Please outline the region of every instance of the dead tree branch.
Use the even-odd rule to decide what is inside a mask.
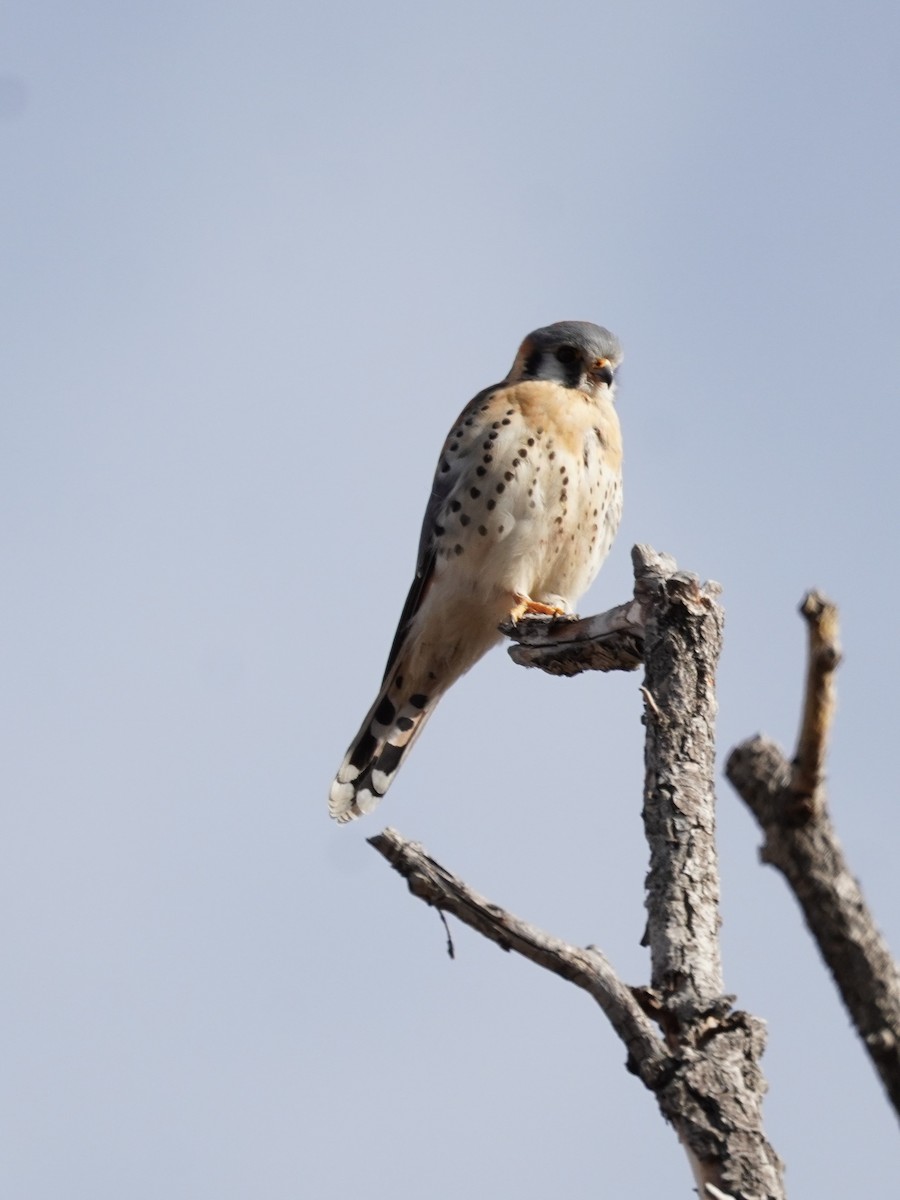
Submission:
[[[732,1008],[732,998],[723,994],[718,938],[718,873],[715,844],[714,769],[715,676],[723,625],[717,585],[701,586],[696,577],[678,571],[672,559],[644,546],[634,547],[635,599],[601,616],[578,622],[522,622],[513,632],[519,643],[511,652],[517,660],[556,673],[571,674],[584,669],[632,669],[643,656],[646,736],[644,822],[650,849],[645,943],[650,946],[651,980],[648,988],[626,988],[597,949],[571,947],[485,900],[417,847],[390,829],[370,841],[407,880],[412,893],[441,910],[450,912],[506,950],[513,950],[587,990],[600,1004],[628,1051],[628,1065],[656,1095],[661,1112],[674,1127],[687,1152],[700,1194],[746,1200],[782,1200],[781,1163],[762,1132],[761,1105],[765,1084],[758,1064],[766,1042],[762,1021]],[[660,1027],[662,1037],[655,1033],[648,1016]]]
[[[657,1087],[671,1068],[669,1059],[650,1022],[630,989],[621,982],[605,956],[593,947],[583,948],[573,946],[540,930],[485,899],[429,856],[422,846],[406,840],[396,830],[388,829],[368,840],[407,881],[410,891],[430,905],[450,913],[506,951],[513,951],[584,989],[596,1000],[627,1048],[629,1068],[652,1089]]]
[[[810,625],[806,692],[796,755],[790,763],[776,743],[759,734],[733,749],[726,766],[726,775],[759,823],[764,837],[760,858],[781,871],[798,900],[806,922],[894,1108],[900,1117],[900,973],[848,866],[827,807],[824,768],[827,742],[835,707],[834,673],[840,660],[837,609],[814,592],[804,598],[800,611]]]

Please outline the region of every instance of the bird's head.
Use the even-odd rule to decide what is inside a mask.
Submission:
[[[622,360],[622,348],[616,336],[603,327],[588,322],[562,321],[534,331],[524,339],[507,378],[511,383],[533,380],[548,380],[595,396],[599,391],[614,390],[615,374]]]

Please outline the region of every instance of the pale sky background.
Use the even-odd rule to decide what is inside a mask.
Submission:
[[[494,900],[563,938],[601,945],[628,982],[645,983],[640,675],[557,680],[518,669],[497,649],[447,696],[378,812],[347,829],[328,822],[326,787],[375,692],[413,568],[421,515],[443,434],[468,398],[504,375],[525,332],[562,317],[607,323],[626,345],[619,404],[626,445],[624,526],[583,614],[628,598],[631,543],[646,540],[723,586],[728,628],[720,678],[720,755],[759,727],[792,746],[798,721],[805,634],[795,608],[807,586],[820,586],[840,604],[846,655],[830,772],[831,802],[847,852],[895,952],[900,948],[897,744],[900,258],[900,10],[895,3],[456,3],[12,2],[1,16],[2,245],[3,824],[0,833],[0,916],[3,946],[0,1194],[13,1200],[303,1200],[690,1196],[686,1160],[600,1012],[584,994],[454,925],[457,961],[448,961],[441,925],[364,842],[390,823]],[[768,1023],[766,1132],[785,1161],[791,1197],[885,1196],[898,1176],[897,1127],[783,882],[757,862],[758,832],[723,779],[719,807],[726,989]]]

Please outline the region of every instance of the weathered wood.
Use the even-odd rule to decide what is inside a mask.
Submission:
[[[586,989],[600,1004],[628,1051],[628,1065],[655,1094],[662,1114],[672,1123],[686,1151],[700,1194],[746,1200],[783,1200],[780,1160],[763,1136],[760,1104],[766,1087],[758,1064],[766,1041],[763,1022],[732,1007],[732,997],[724,996],[718,937],[718,873],[715,844],[714,775],[715,674],[724,623],[715,585],[702,586],[695,577],[678,571],[674,560],[643,545],[634,550],[635,599],[603,615],[578,622],[521,623],[510,633],[520,641],[513,653],[556,673],[571,673],[605,655],[625,658],[604,669],[632,669],[627,657],[645,656],[645,765],[644,824],[651,852],[647,884],[647,939],[651,960],[651,986],[628,989],[598,950],[565,944],[485,900],[415,845],[388,829],[370,841],[407,880],[412,893],[442,911],[451,912],[487,938]]]
[[[758,734],[730,752],[725,774],[755,817],[764,835],[760,858],[780,870],[799,902],[807,925],[834,980],[851,1019],[877,1071],[895,1111],[900,1118],[900,971],[868,908],[859,885],[849,867],[828,811],[824,769],[828,736],[836,704],[834,674],[840,658],[837,609],[814,592],[804,598],[800,611],[809,625],[807,680],[797,753],[791,764],[773,741]]]
[[[695,576],[677,571],[673,561],[642,545],[632,551],[636,579],[635,594],[645,616],[645,782],[643,819],[651,856],[646,885],[647,929],[645,939],[651,954],[651,985],[647,996],[679,1067],[668,1086],[658,1094],[660,1106],[688,1152],[701,1196],[717,1190],[731,1197],[783,1197],[780,1160],[764,1136],[761,1107],[766,1085],[758,1064],[765,1046],[765,1024],[748,1014],[732,1009],[732,997],[724,995],[719,944],[719,880],[715,836],[715,681],[724,623],[717,584],[702,585]]]
[[[550,674],[570,676],[590,670],[609,671],[615,670],[632,671],[640,665],[643,655],[644,618],[642,606],[636,599],[603,613],[582,619],[528,617],[515,624],[509,623],[501,625],[501,630],[515,643],[508,648],[509,656],[519,665],[539,668]]]
[[[407,881],[411,893],[440,910],[450,913],[506,951],[513,951],[582,988],[596,1000],[627,1048],[629,1067],[651,1088],[655,1088],[671,1069],[670,1060],[652,1025],[629,988],[620,980],[604,955],[594,947],[576,947],[542,931],[487,900],[429,856],[422,846],[407,840],[395,830],[388,828],[368,840]]]

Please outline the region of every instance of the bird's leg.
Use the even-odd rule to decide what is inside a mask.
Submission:
[[[566,616],[566,610],[560,607],[535,600],[523,593],[515,593],[516,606],[510,611],[510,620],[514,625],[525,615],[539,615],[555,617]]]

